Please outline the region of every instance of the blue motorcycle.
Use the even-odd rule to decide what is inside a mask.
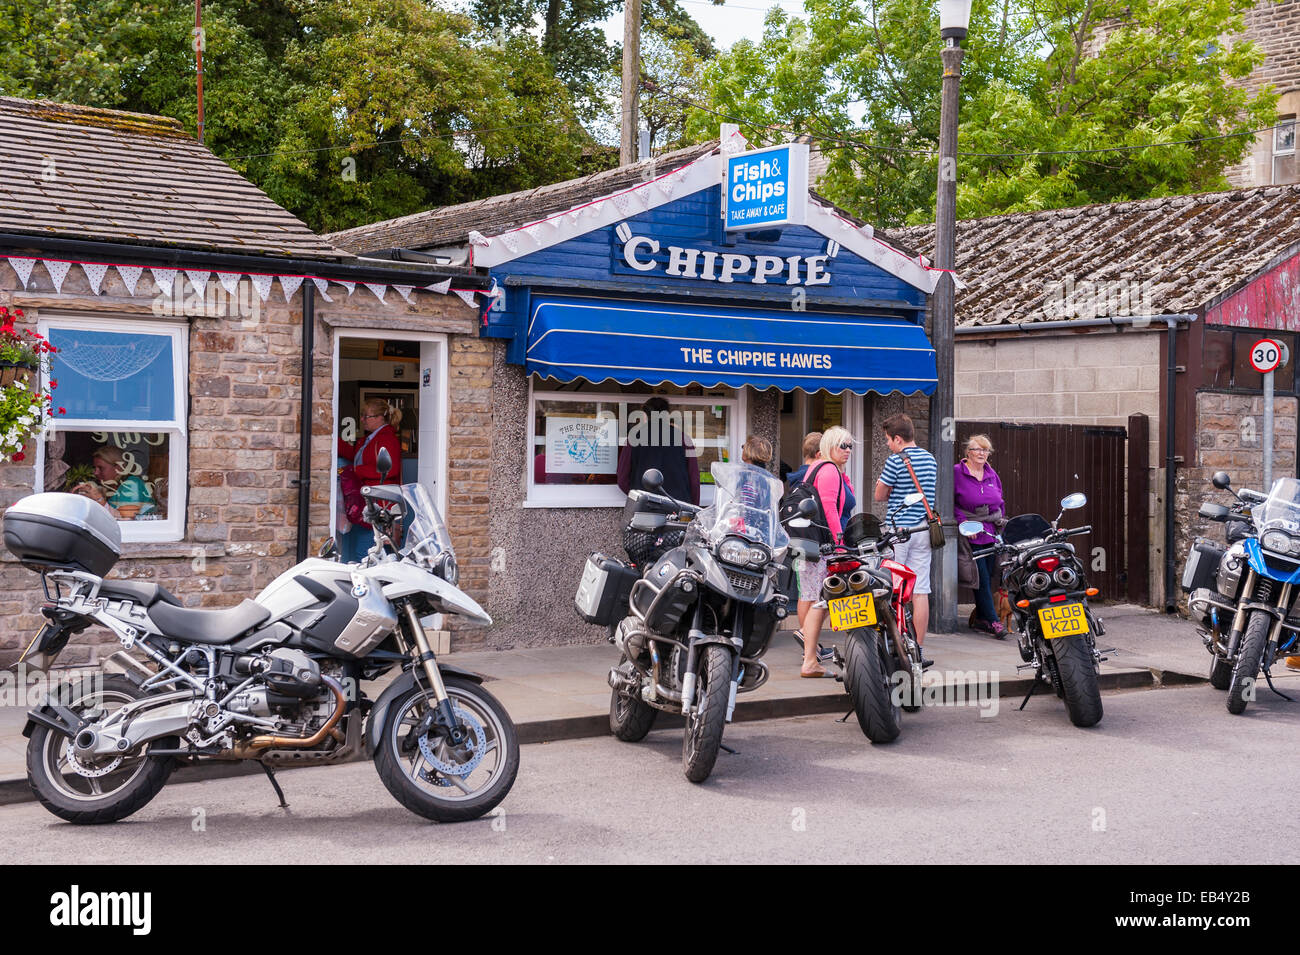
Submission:
[[[1237,500],[1232,506],[1203,503],[1198,512],[1203,519],[1226,524],[1226,548],[1205,539],[1197,539],[1192,546],[1182,581],[1191,614],[1202,622],[1201,635],[1213,657],[1209,677],[1212,687],[1227,691],[1227,710],[1239,715],[1255,697],[1256,682],[1261,669],[1270,689],[1289,700],[1273,686],[1269,670],[1279,657],[1294,652],[1300,637],[1300,618],[1290,615],[1300,577],[1300,480],[1289,476],[1275,481],[1268,495],[1248,489],[1233,491],[1228,473],[1220,471],[1211,478],[1215,488],[1232,491]]]

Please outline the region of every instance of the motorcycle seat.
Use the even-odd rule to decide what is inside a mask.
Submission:
[[[246,599],[235,607],[219,609],[189,609],[159,602],[148,609],[149,616],[165,635],[192,642],[210,645],[229,644],[245,633],[267,620],[271,615],[269,610],[254,601]]]
[[[145,607],[150,607],[160,602],[179,607],[183,605],[180,600],[159,584],[122,580],[104,580],[99,587],[99,596],[115,600],[129,600]]]

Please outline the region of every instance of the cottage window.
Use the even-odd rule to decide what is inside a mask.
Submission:
[[[1300,182],[1300,168],[1297,164],[1296,141],[1297,118],[1295,114],[1280,117],[1277,125],[1274,130],[1273,159],[1273,184],[1283,184]]]
[[[41,331],[59,351],[53,358],[53,404],[66,410],[46,440],[37,471],[37,489],[81,493],[107,503],[119,521],[124,542],[181,540],[183,534],[187,483],[185,417],[187,408],[186,327],[162,323],[61,317],[42,320]]]
[[[535,377],[530,381],[530,399],[526,507],[619,507],[627,500],[616,481],[618,459],[629,441],[651,436],[655,427],[667,423],[685,433],[699,459],[702,504],[712,500],[710,466],[715,461],[737,461],[743,436],[739,433],[743,419],[743,400],[734,389],[662,388],[653,390],[578,382],[563,383]],[[647,421],[640,406],[656,392],[669,402],[669,412],[661,422]]]

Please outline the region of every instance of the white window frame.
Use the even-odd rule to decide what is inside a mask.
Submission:
[[[1296,138],[1300,138],[1300,115],[1290,114],[1279,118],[1278,123],[1273,132],[1270,162],[1270,182],[1278,185],[1277,162],[1280,158],[1293,157],[1297,156]],[[1292,147],[1288,149],[1278,149],[1278,142],[1283,126],[1289,124],[1292,128]]]
[[[624,506],[628,497],[615,485],[537,485],[534,481],[533,462],[538,449],[533,432],[536,420],[536,400],[547,400],[622,403],[630,405],[629,414],[640,406],[650,395],[639,392],[597,391],[566,392],[536,389],[537,375],[530,375],[526,428],[524,429],[526,498],[523,506],[527,508],[611,508]],[[732,422],[728,445],[728,459],[738,463],[743,440],[741,436],[747,427],[747,388],[736,388],[734,396],[701,395],[695,396],[670,394],[662,396],[673,405],[729,406]],[[701,483],[701,504],[707,506],[712,503],[713,486]]]
[[[66,416],[55,416],[54,430],[85,432],[92,431],[164,433],[169,436],[168,477],[168,517],[161,521],[118,521],[123,543],[176,542],[184,539],[188,484],[187,418],[189,401],[188,360],[188,324],[160,322],[81,313],[43,314],[38,323],[38,331],[48,339],[51,328],[105,332],[168,335],[172,340],[174,396],[174,416],[171,420],[139,421],[124,419],[79,419]],[[45,442],[40,440],[37,444],[34,485],[36,491],[43,491]],[[58,377],[58,354],[53,358],[54,378]],[[59,404],[57,388],[53,393],[52,405],[57,408]],[[42,383],[48,386],[48,375],[43,375]]]

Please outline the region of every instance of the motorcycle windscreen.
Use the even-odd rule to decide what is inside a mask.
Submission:
[[[1013,518],[1007,522],[1003,530],[1002,538],[1005,544],[1013,544],[1046,536],[1051,530],[1051,526],[1040,514],[1025,514]]]

